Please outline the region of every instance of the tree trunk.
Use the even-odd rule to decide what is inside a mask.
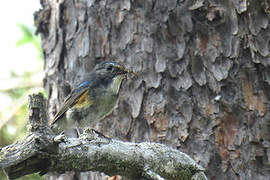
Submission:
[[[97,62],[109,59],[121,62],[134,71],[139,73],[139,79],[130,79],[123,83],[118,105],[110,116],[101,122],[96,128],[107,136],[114,137],[134,142],[146,141],[163,143],[187,153],[207,170],[208,179],[270,179],[270,112],[269,108],[270,84],[270,59],[269,46],[270,32],[269,25],[270,3],[266,0],[239,1],[235,0],[222,1],[208,0],[192,0],[188,1],[178,0],[118,0],[73,0],[63,0],[53,1],[41,0],[43,8],[34,16],[38,31],[41,35],[44,54],[46,75],[44,85],[47,91],[49,100],[49,114],[51,118],[58,109],[64,98],[70,91],[75,83],[94,67]],[[83,173],[77,177],[83,179],[101,179]]]

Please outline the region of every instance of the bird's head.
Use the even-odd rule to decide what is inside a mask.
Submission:
[[[96,81],[97,86],[104,88],[106,88],[106,91],[112,92],[114,94],[118,94],[122,81],[130,71],[125,68],[124,66],[119,63],[112,61],[105,61],[96,65],[96,66],[94,69]]]
[[[100,75],[105,76],[112,78],[113,78],[120,75],[122,76],[128,74],[129,72],[124,66],[119,63],[111,61],[104,61],[106,62],[102,62],[96,65],[95,70],[96,73]]]

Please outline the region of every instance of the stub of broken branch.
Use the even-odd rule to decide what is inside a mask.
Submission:
[[[44,97],[41,93],[36,94],[30,95],[29,96],[28,115],[29,119],[29,131],[34,132],[36,131],[36,128],[40,128],[39,127],[48,125],[47,113],[46,109],[46,101]]]
[[[47,124],[46,107],[46,101],[41,94],[30,96],[29,109],[29,115],[30,133],[24,140],[2,148],[0,152],[0,168],[5,170],[6,174],[12,179],[20,177],[27,174],[38,172],[42,174],[52,171],[60,172],[71,171],[83,172],[86,171],[98,171],[103,172],[109,175],[121,175],[131,179],[206,179],[203,168],[199,165],[187,155],[179,151],[157,143],[147,143],[149,142],[138,143],[124,142],[107,138],[93,131],[87,131],[78,138],[68,138],[61,135],[54,135]]]

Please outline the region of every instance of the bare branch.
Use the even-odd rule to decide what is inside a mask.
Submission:
[[[29,113],[30,133],[25,139],[21,141],[3,148],[0,152],[0,168],[5,170],[6,174],[12,179],[20,177],[24,175],[36,172],[43,174],[51,171],[55,171],[61,173],[67,171],[98,171],[103,172],[109,175],[121,175],[133,179],[155,179],[159,180],[166,179],[207,179],[203,173],[204,169],[188,156],[180,151],[173,149],[161,144],[144,142],[138,143],[124,142],[107,138],[100,135],[92,131],[87,131],[78,138],[68,138],[61,135],[55,136],[47,125],[47,120],[45,108],[45,100],[41,94],[30,96]]]

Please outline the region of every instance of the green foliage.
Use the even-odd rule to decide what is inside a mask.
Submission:
[[[27,43],[30,43],[35,42],[35,38],[32,33],[30,28],[25,25],[21,24],[18,25],[18,26],[21,30],[23,34],[23,37],[19,40],[18,40],[16,44],[17,46],[17,47]]]
[[[11,98],[16,99],[21,97],[26,94],[26,92],[31,88],[19,88],[15,89],[12,89],[6,93],[11,97]]]
[[[41,43],[40,44],[40,39],[39,37],[35,35],[34,30],[27,26],[23,24],[19,24],[16,26],[18,26],[23,34],[23,37],[19,40],[17,41],[16,46],[18,47],[28,43],[35,45],[35,46],[39,53],[39,57],[38,59],[42,60],[42,50],[40,45]]]
[[[0,147],[2,147],[12,143],[25,137],[27,129],[26,127],[27,123],[27,114],[28,116],[27,107],[27,97],[29,93],[38,92],[34,89],[39,88],[39,92],[41,87],[34,85],[30,85],[33,83],[29,83],[29,86],[23,82],[31,82],[31,77],[38,71],[40,71],[41,67],[37,67],[37,70],[34,72],[25,72],[23,76],[18,76],[18,74],[12,70],[10,72],[11,78],[19,79],[23,80],[21,84],[19,83],[17,87],[0,92],[1,93],[7,95],[11,99],[12,103],[12,107],[7,107],[5,111],[0,112]],[[22,38],[16,42],[16,46],[19,47],[29,43],[34,45],[39,55],[36,60],[42,60],[42,50],[40,47],[40,38],[34,35],[34,29],[22,24],[18,25],[23,35]],[[41,177],[37,174],[32,174],[19,178],[19,180],[42,180],[46,178]],[[0,180],[7,180],[7,178],[3,171],[0,171]],[[46,91],[41,90],[44,95]],[[42,78],[40,81],[42,82]]]
[[[45,178],[46,177],[41,177],[39,174],[35,173],[36,174],[27,175],[23,177],[16,179],[19,180],[44,180]],[[1,172],[0,170],[0,179],[3,180],[8,180],[8,179],[2,170]]]

